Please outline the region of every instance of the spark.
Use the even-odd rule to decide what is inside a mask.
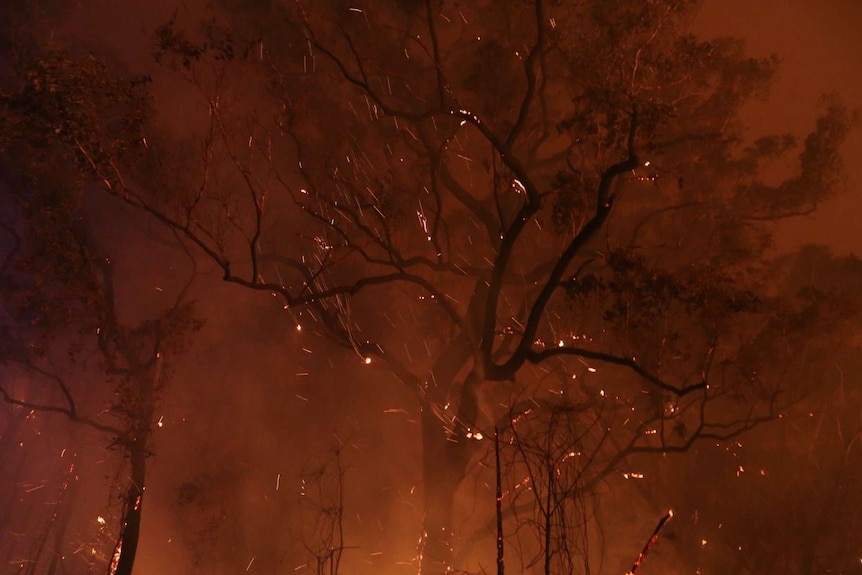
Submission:
[[[526,193],[526,189],[522,182],[521,181],[517,179],[513,179],[513,187],[516,189],[516,193]]]
[[[106,525],[106,521],[103,516],[98,516],[97,518],[97,522],[101,525]]]
[[[370,365],[372,361],[371,357],[370,356],[366,356],[364,359],[365,366],[366,365]]]
[[[246,572],[250,571],[251,568],[256,558],[256,556],[255,556],[253,557],[252,557],[247,566],[245,570]]]
[[[164,426],[163,417],[164,416],[160,416],[159,421],[158,419],[157,425],[160,429],[161,428]]]

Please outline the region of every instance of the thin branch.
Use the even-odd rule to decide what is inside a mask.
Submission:
[[[524,64],[524,71],[527,82],[527,88],[521,103],[517,118],[504,143],[505,149],[511,149],[523,129],[535,95],[537,78],[536,65],[544,48],[544,40],[545,36],[544,29],[544,9],[543,0],[535,0],[536,40],[528,55]]]
[[[100,423],[89,418],[78,414],[73,408],[39,404],[18,399],[12,396],[0,385],[0,394],[5,402],[31,410],[48,413],[58,413],[64,415],[71,421],[85,425],[101,432],[109,433],[119,437],[123,434],[119,429],[112,426]]]

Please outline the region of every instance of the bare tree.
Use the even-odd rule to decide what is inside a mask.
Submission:
[[[300,536],[304,547],[314,565],[313,570],[316,575],[338,575],[342,557],[345,550],[344,522],[345,506],[344,502],[345,480],[346,471],[342,454],[344,443],[335,447],[321,458],[320,462],[303,473],[300,478],[300,511],[311,515],[302,521],[300,528],[303,532]]]

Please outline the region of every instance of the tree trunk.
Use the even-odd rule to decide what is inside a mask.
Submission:
[[[465,475],[471,452],[471,447],[464,436],[456,437],[447,434],[446,426],[427,402],[422,407],[421,421],[422,428],[424,503],[423,541],[420,547],[420,575],[434,575],[450,572],[453,568],[453,542],[452,517],[455,494]]]
[[[131,575],[136,555],[139,540],[145,482],[147,451],[136,442],[130,450],[131,477],[124,499],[123,511],[120,534],[113,555],[109,575]]]
[[[120,533],[115,547],[110,566],[109,575],[131,575],[139,542],[146,475],[146,462],[149,455],[149,443],[154,425],[155,395],[162,379],[162,358],[157,348],[152,358],[134,380],[138,387],[138,392],[133,412],[135,417],[129,442],[126,447],[130,463],[130,478],[124,499]]]

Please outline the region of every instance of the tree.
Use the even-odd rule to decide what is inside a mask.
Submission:
[[[6,97],[8,116],[57,143],[98,186],[175,230],[219,268],[225,281],[280,297],[286,316],[302,330],[326,336],[355,356],[356,365],[379,366],[413,391],[421,411],[424,520],[420,553],[423,574],[453,569],[453,497],[495,423],[520,410],[522,400],[583,406],[575,426],[609,430],[588,437],[589,486],[618,472],[631,455],[685,451],[699,439],[729,439],[787,408],[786,381],[759,350],[771,341],[805,347],[804,338],[786,338],[770,328],[786,309],[769,283],[767,259],[771,226],[783,218],[809,212],[839,189],[840,147],[851,120],[841,105],[830,103],[798,151],[798,172],[776,186],[759,179],[762,166],[797,149],[792,136],[770,136],[748,143],[738,116],[742,105],[766,91],[777,60],[747,58],[737,40],[699,40],[685,31],[697,2],[684,0],[511,3],[506,11],[488,3],[465,6],[428,1],[395,7],[382,3],[347,9],[337,4],[244,6],[225,1],[226,25],[217,18],[190,32],[173,21],[158,30],[156,60],[183,77],[200,97],[202,114],[188,117],[188,140],[172,141],[149,116],[145,83],[114,77],[92,57],[81,64],[57,54],[38,57],[23,75],[20,92]]]
[[[194,273],[172,302],[154,318],[129,322],[130,313],[118,301],[113,263],[88,222],[81,189],[61,149],[48,143],[14,138],[6,149],[9,158],[18,161],[17,179],[8,183],[11,192],[3,198],[15,220],[0,222],[9,241],[0,272],[3,344],[0,350],[0,397],[6,402],[38,413],[57,414],[110,437],[110,448],[121,452],[123,465],[129,465],[120,489],[121,508],[115,547],[109,561],[111,574],[130,575],[134,563],[140,531],[147,460],[152,452],[152,435],[157,423],[157,404],[170,375],[171,359],[182,352],[190,336],[200,325],[186,296]],[[80,404],[91,405],[98,396],[110,417],[89,416]],[[86,382],[92,378],[107,384],[94,391]]]
[[[140,531],[146,475],[146,462],[152,453],[152,434],[157,424],[157,404],[171,373],[165,366],[166,359],[182,352],[190,332],[198,328],[183,290],[161,317],[128,327],[119,319],[110,260],[100,253],[84,230],[70,225],[75,218],[53,201],[40,205],[35,192],[26,199],[27,209],[37,208],[29,214],[28,254],[9,259],[18,264],[15,272],[3,278],[8,281],[3,292],[5,314],[3,327],[4,347],[0,361],[4,369],[4,381],[0,382],[0,396],[5,402],[37,412],[61,414],[71,421],[110,435],[110,447],[119,451],[128,467],[120,498],[122,507],[110,574],[128,575],[132,572]],[[107,410],[114,422],[108,423],[84,414],[76,395],[92,396],[93,390],[69,380],[88,380],[94,371],[109,385],[99,391],[112,395]],[[97,365],[86,358],[97,352]],[[39,235],[50,230],[59,234]],[[19,382],[8,376],[19,375]]]
[[[824,247],[807,246],[785,260],[779,283],[794,311],[785,315],[787,322],[774,328],[809,340],[804,353],[791,355],[793,347],[781,346],[765,350],[777,367],[795,381],[792,386],[803,399],[798,409],[782,418],[783,425],[769,425],[736,442],[716,448],[707,445],[685,461],[685,466],[713,470],[706,480],[683,482],[665,470],[647,469],[648,474],[658,476],[649,492],[651,500],[666,500],[671,492],[678,502],[679,521],[685,525],[678,533],[678,566],[692,570],[719,570],[737,573],[793,573],[852,572],[858,568],[859,519],[851,510],[859,507],[859,491],[849,488],[862,471],[860,455],[859,387],[853,383],[859,372],[859,285],[862,269],[856,256],[836,257]]]

